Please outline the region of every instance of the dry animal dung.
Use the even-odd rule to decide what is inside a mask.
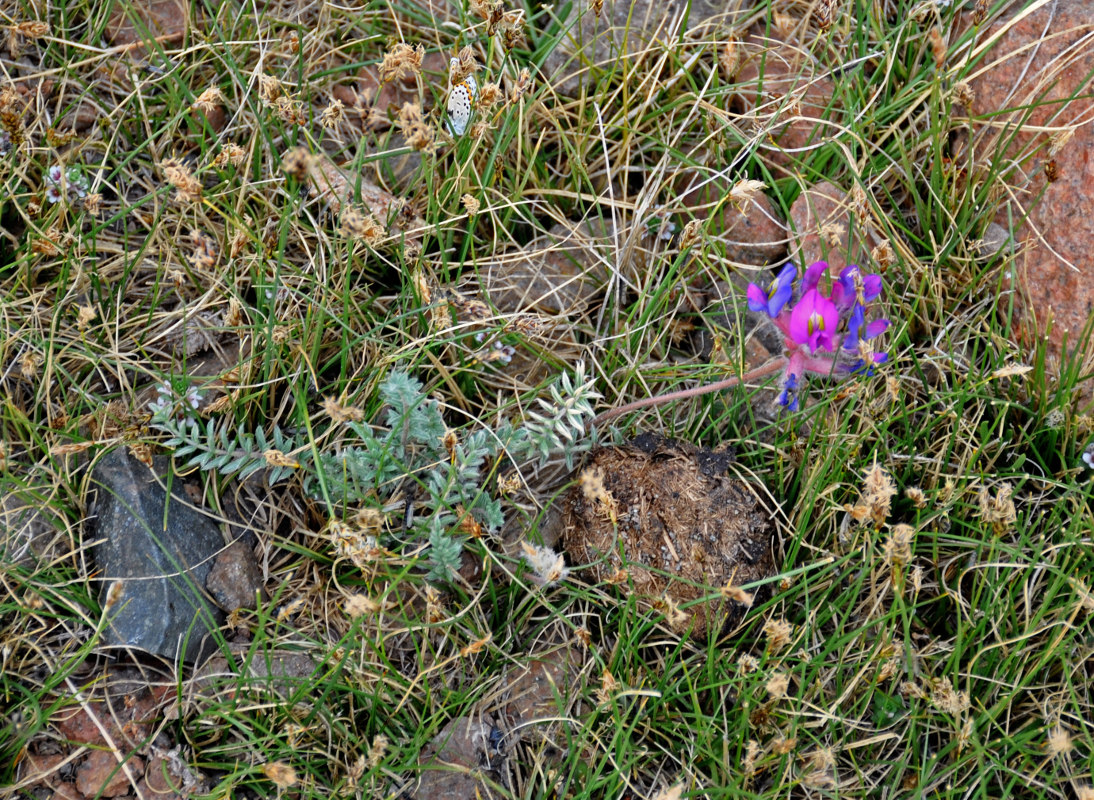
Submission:
[[[577,484],[563,500],[564,544],[574,565],[587,565],[594,581],[627,581],[647,601],[663,611],[671,624],[683,628],[690,626],[697,635],[740,614],[741,604],[720,599],[680,608],[684,604],[709,596],[728,585],[737,587],[771,576],[776,571],[771,549],[771,514],[748,483],[726,474],[733,459],[728,452],[716,452],[652,434],[643,434],[625,446],[600,448],[593,453]]]

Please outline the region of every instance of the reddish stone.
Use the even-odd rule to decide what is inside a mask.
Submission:
[[[55,781],[57,771],[67,759],[67,754],[58,754],[42,755],[28,752],[19,766],[20,781],[33,781],[28,785],[34,785],[40,782],[50,784]]]
[[[85,796],[78,790],[73,782],[61,782],[56,785],[51,800],[85,800]]]
[[[77,770],[76,787],[83,795],[92,796],[99,794],[105,797],[116,797],[125,793],[129,787],[129,778],[111,751],[105,750],[93,750]],[[140,758],[135,756],[128,759],[125,764],[135,781],[143,775],[144,763]]]
[[[116,745],[135,747],[142,743],[150,733],[150,722],[158,713],[167,695],[173,690],[171,686],[157,685],[136,694],[113,698],[109,709],[99,700],[60,712],[60,717],[53,721],[63,737],[75,743],[96,746],[104,746],[108,744],[102,733],[104,729]]]
[[[184,0],[143,0],[143,2],[123,3],[114,4],[112,13],[107,22],[106,35],[109,40],[116,45],[131,45],[144,40],[146,35],[165,43],[177,42],[183,38],[187,28],[189,3]]]
[[[781,167],[785,174],[793,174],[787,167],[807,156],[806,149],[817,141],[824,129],[813,120],[827,118],[834,91],[834,84],[828,77],[819,77],[807,47],[795,42],[785,42],[754,30],[741,45],[743,62],[735,78],[737,99],[746,113],[755,114],[770,140],[760,141],[758,154],[773,167]]]
[[[1073,344],[1094,309],[1094,290],[1089,253],[1094,236],[1094,197],[1089,188],[1094,181],[1094,163],[1089,156],[1094,144],[1094,130],[1086,123],[1092,109],[1090,75],[1094,68],[1094,48],[1089,41],[1094,29],[1094,0],[1072,0],[1066,3],[1051,3],[1029,13],[1010,14],[980,31],[975,40],[978,45],[996,37],[983,63],[989,67],[969,80],[974,95],[970,107],[978,157],[984,160],[1012,136],[1004,155],[1020,165],[1002,179],[1017,189],[1006,193],[1007,200],[995,221],[1008,228],[1011,220],[1029,219],[1014,230],[1014,240],[1022,246],[1015,260],[1021,331],[1031,346],[1053,321],[1049,340],[1050,356],[1055,361],[1061,356],[1064,336]],[[1053,156],[1048,155],[1049,134],[1037,128],[1044,125],[1058,132],[1075,123],[1074,137]],[[1049,181],[1045,167],[1051,159],[1054,163],[1056,181]],[[968,14],[963,24],[972,25]]]
[[[870,265],[870,251],[882,240],[864,220],[861,214],[852,213],[852,200],[839,188],[828,181],[811,187],[801,194],[791,207],[792,244],[790,250],[790,259],[803,268],[816,261],[825,260],[838,271],[849,264]]]
[[[780,262],[785,258],[787,249],[787,231],[779,213],[770,199],[765,194],[759,194],[740,209],[731,203],[723,203],[718,218],[711,221],[708,231],[726,247],[726,256],[731,262],[754,266],[764,266]],[[720,179],[702,185],[706,178],[697,172],[688,172],[677,181],[677,189],[683,193],[679,200],[701,220],[706,212],[722,200],[731,188],[728,182]]]

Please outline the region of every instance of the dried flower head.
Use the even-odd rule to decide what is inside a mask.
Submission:
[[[752,594],[737,586],[727,583],[720,591],[723,598],[729,601],[736,602],[748,607],[752,605],[754,598]]]
[[[1074,745],[1069,732],[1058,723],[1049,731],[1046,743],[1046,754],[1051,758],[1055,758],[1059,756],[1066,755],[1074,749]]]
[[[1013,488],[1009,483],[1005,482],[1000,484],[996,494],[993,498],[986,487],[982,487],[978,495],[980,517],[992,525],[995,535],[1001,535],[1014,526],[1017,520],[1016,509],[1012,496]]]
[[[385,54],[378,69],[379,78],[383,82],[388,82],[409,75],[420,75],[425,52],[421,44],[414,46],[401,41]]]
[[[864,484],[861,494],[862,503],[869,509],[870,517],[876,526],[882,525],[890,514],[892,497],[896,495],[897,491],[895,484],[888,472],[875,463],[864,474]]]
[[[367,754],[367,762],[369,767],[374,769],[381,763],[387,752],[389,745],[389,739],[381,733],[374,737]]]
[[[471,12],[488,22],[493,19],[500,20],[504,8],[502,0],[471,0],[470,5]]]
[[[501,101],[503,94],[501,87],[497,83],[487,82],[480,88],[477,106],[482,112],[486,112],[492,109],[497,103]]]
[[[418,151],[424,151],[433,147],[435,143],[434,133],[430,126],[426,123],[420,106],[413,103],[405,102],[399,112],[397,124],[406,141],[407,145]]]
[[[604,476],[602,470],[598,467],[590,467],[583,470],[579,477],[579,482],[582,493],[588,503],[593,505],[597,513],[605,515],[615,524],[617,517],[618,503],[604,484]]]
[[[177,197],[179,201],[189,203],[197,203],[202,199],[203,189],[200,181],[196,179],[188,166],[175,159],[170,159],[161,165],[166,180],[177,189]]]
[[[280,82],[276,77],[264,74],[258,74],[258,89],[260,99],[267,105],[271,105],[279,98],[283,95],[283,90]]]
[[[336,399],[332,397],[326,397],[322,403],[323,410],[331,419],[334,423],[339,424],[350,422],[360,422],[364,417],[364,413],[358,408],[344,404],[345,398]]]
[[[462,48],[454,59],[450,59],[449,79],[453,86],[463,82],[467,77],[475,74],[479,70],[481,66],[475,57],[473,49],[469,46]]]
[[[237,167],[241,166],[246,156],[246,150],[233,143],[229,142],[224,145],[221,150],[212,161],[212,166],[218,169],[222,169],[229,165]]]
[[[879,271],[885,271],[895,263],[896,259],[895,252],[891,244],[888,240],[883,240],[880,244],[875,247],[871,253],[871,259],[878,267]]]
[[[320,123],[324,128],[331,129],[337,127],[342,122],[345,117],[345,107],[343,103],[340,99],[334,98],[321,113],[319,119]]]
[[[730,191],[729,196],[730,201],[737,209],[743,213],[745,206],[753,201],[766,187],[764,181],[745,179],[737,182]]]
[[[286,789],[295,786],[299,781],[298,777],[293,767],[285,762],[275,761],[264,764],[262,768],[264,775],[280,789]]]
[[[385,231],[384,227],[377,221],[375,217],[356,204],[349,204],[342,210],[341,229],[344,234],[350,237],[374,246],[383,238]]]
[[[776,12],[773,17],[773,24],[780,37],[784,39],[789,39],[792,35],[797,24],[794,18],[784,13]]]
[[[964,81],[960,81],[954,84],[952,92],[952,97],[953,103],[967,108],[971,106],[975,98],[975,94],[969,83]]]
[[[302,105],[299,101],[293,99],[286,95],[282,95],[275,99],[272,104],[279,119],[286,124],[302,126],[307,123],[307,118]]]
[[[1054,133],[1049,136],[1049,145],[1047,149],[1048,156],[1053,158],[1058,155],[1067,145],[1075,135],[1075,128],[1069,128]]]
[[[549,586],[565,580],[569,573],[569,569],[565,565],[564,557],[548,547],[522,542],[523,558],[532,571],[535,581],[542,586]]]
[[[774,699],[778,700],[786,696],[789,686],[789,678],[785,673],[779,672],[774,672],[766,683],[765,688],[768,694]]]
[[[937,27],[932,27],[928,33],[928,40],[937,69],[942,69],[945,62],[947,53],[946,46],[941,30]]]
[[[738,657],[737,664],[738,670],[743,674],[750,674],[755,672],[760,668],[759,660],[755,657],[749,654],[743,654]]]
[[[766,621],[763,628],[763,632],[767,640],[767,648],[770,653],[776,653],[782,650],[790,643],[792,632],[792,626],[788,621],[782,618],[771,618]]]
[[[532,84],[531,73],[526,67],[519,72],[517,81],[510,92],[509,97],[509,103],[513,105],[517,104],[524,95],[531,91]]]
[[[191,106],[192,109],[199,110],[206,114],[212,113],[216,108],[224,103],[224,98],[220,89],[214,86],[206,89],[197,97]]]
[[[971,707],[970,699],[968,693],[955,691],[952,684],[948,678],[931,679],[929,683],[930,691],[928,699],[931,704],[943,712],[959,716]]]
[[[899,567],[908,564],[911,559],[911,545],[914,535],[914,528],[906,524],[898,524],[892,527],[889,540],[885,544],[884,551],[886,558],[893,567]]]
[[[703,237],[702,221],[696,219],[692,219],[686,224],[680,236],[678,244],[680,250],[684,251],[692,247],[701,241]]]
[[[741,43],[734,37],[730,37],[723,47],[719,57],[719,61],[725,80],[732,82],[740,70],[743,60],[743,48]]]

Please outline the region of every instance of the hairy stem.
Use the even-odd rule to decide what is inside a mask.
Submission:
[[[606,411],[593,419],[592,425],[596,426],[622,414],[643,408],[723,390],[730,388],[740,383],[761,378],[781,370],[788,364],[788,358],[780,356],[743,375],[692,388],[646,398]]]

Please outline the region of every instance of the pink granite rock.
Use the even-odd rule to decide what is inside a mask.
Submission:
[[[850,264],[868,265],[871,251],[881,240],[868,223],[861,212],[855,213],[855,203],[843,190],[828,181],[806,189],[791,206],[792,243],[790,249],[790,259],[802,267],[822,259],[838,270]]]
[[[806,150],[818,141],[825,131],[819,122],[830,114],[826,110],[832,101],[834,85],[810,54],[809,48],[797,43],[779,40],[756,29],[740,44],[743,62],[735,78],[737,99],[745,113],[753,116],[758,127],[768,135],[758,144],[758,153],[778,173],[793,174],[786,168],[807,155]]]
[[[730,203],[723,203],[716,219],[712,220],[708,229],[710,234],[722,242],[726,249],[726,256],[731,262],[755,266],[765,266],[779,263],[785,258],[787,250],[787,230],[780,213],[766,195],[760,194],[739,209]],[[722,180],[708,181],[698,171],[688,170],[676,180],[677,189],[681,194],[680,201],[697,219],[705,219],[730,190],[729,182]]]
[[[1065,336],[1072,344],[1088,320],[1094,301],[1094,282],[1089,253],[1094,237],[1094,196],[1089,189],[1094,180],[1094,166],[1089,155],[1094,144],[1094,130],[1086,123],[1093,109],[1091,75],[1094,70],[1094,0],[1052,2],[1029,13],[1008,13],[977,33],[976,46],[991,42],[983,70],[977,70],[968,82],[973,94],[970,108],[979,159],[1005,146],[1005,158],[1018,163],[1004,179],[1013,188],[995,221],[1005,226],[1028,215],[1028,220],[1012,232],[1020,248],[1015,261],[1020,329],[1029,345],[1051,325],[1050,358],[1059,360]],[[1054,135],[1074,129],[1073,138],[1053,153]],[[971,18],[965,14],[964,25],[971,25]]]

